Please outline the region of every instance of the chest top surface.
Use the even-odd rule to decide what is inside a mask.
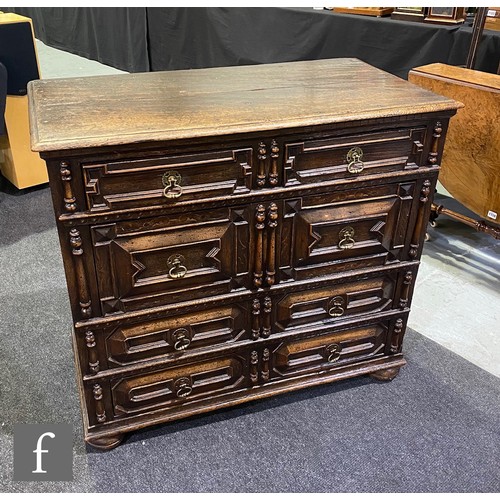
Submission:
[[[154,141],[164,141],[281,129],[454,110],[460,105],[451,99],[437,95],[355,59],[329,59],[322,60],[232,67],[32,81],[28,87],[32,149],[37,152],[109,146]]]

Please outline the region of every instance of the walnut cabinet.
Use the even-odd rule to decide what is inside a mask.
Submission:
[[[74,324],[74,349],[86,442],[105,449],[118,445],[126,432],[251,400],[368,373],[381,380],[391,380],[403,364],[402,344],[448,122],[460,104],[416,87],[352,58],[279,64],[32,82],[29,90],[32,146],[47,162]]]

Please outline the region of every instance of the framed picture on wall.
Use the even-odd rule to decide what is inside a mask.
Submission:
[[[423,22],[429,8],[427,7],[396,7],[391,15],[391,19],[403,20],[417,22]]]
[[[458,24],[464,22],[466,17],[465,8],[463,7],[429,7],[428,13],[424,20],[424,22],[439,24]]]

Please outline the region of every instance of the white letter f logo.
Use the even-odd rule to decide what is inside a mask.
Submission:
[[[46,473],[47,471],[42,470],[42,453],[46,453],[49,451],[41,449],[42,443],[44,437],[47,436],[51,438],[55,438],[55,434],[51,432],[46,432],[39,437],[37,442],[37,446],[35,450],[32,452],[36,454],[36,470],[32,471],[34,473]]]

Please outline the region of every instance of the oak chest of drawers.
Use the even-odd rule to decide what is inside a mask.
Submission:
[[[404,363],[401,348],[448,121],[459,105],[351,58],[254,66],[41,81],[32,82],[29,89],[32,146],[47,162],[74,323],[74,346],[86,441],[102,449],[118,445],[124,434],[135,429],[305,387],[365,374],[390,381]]]

